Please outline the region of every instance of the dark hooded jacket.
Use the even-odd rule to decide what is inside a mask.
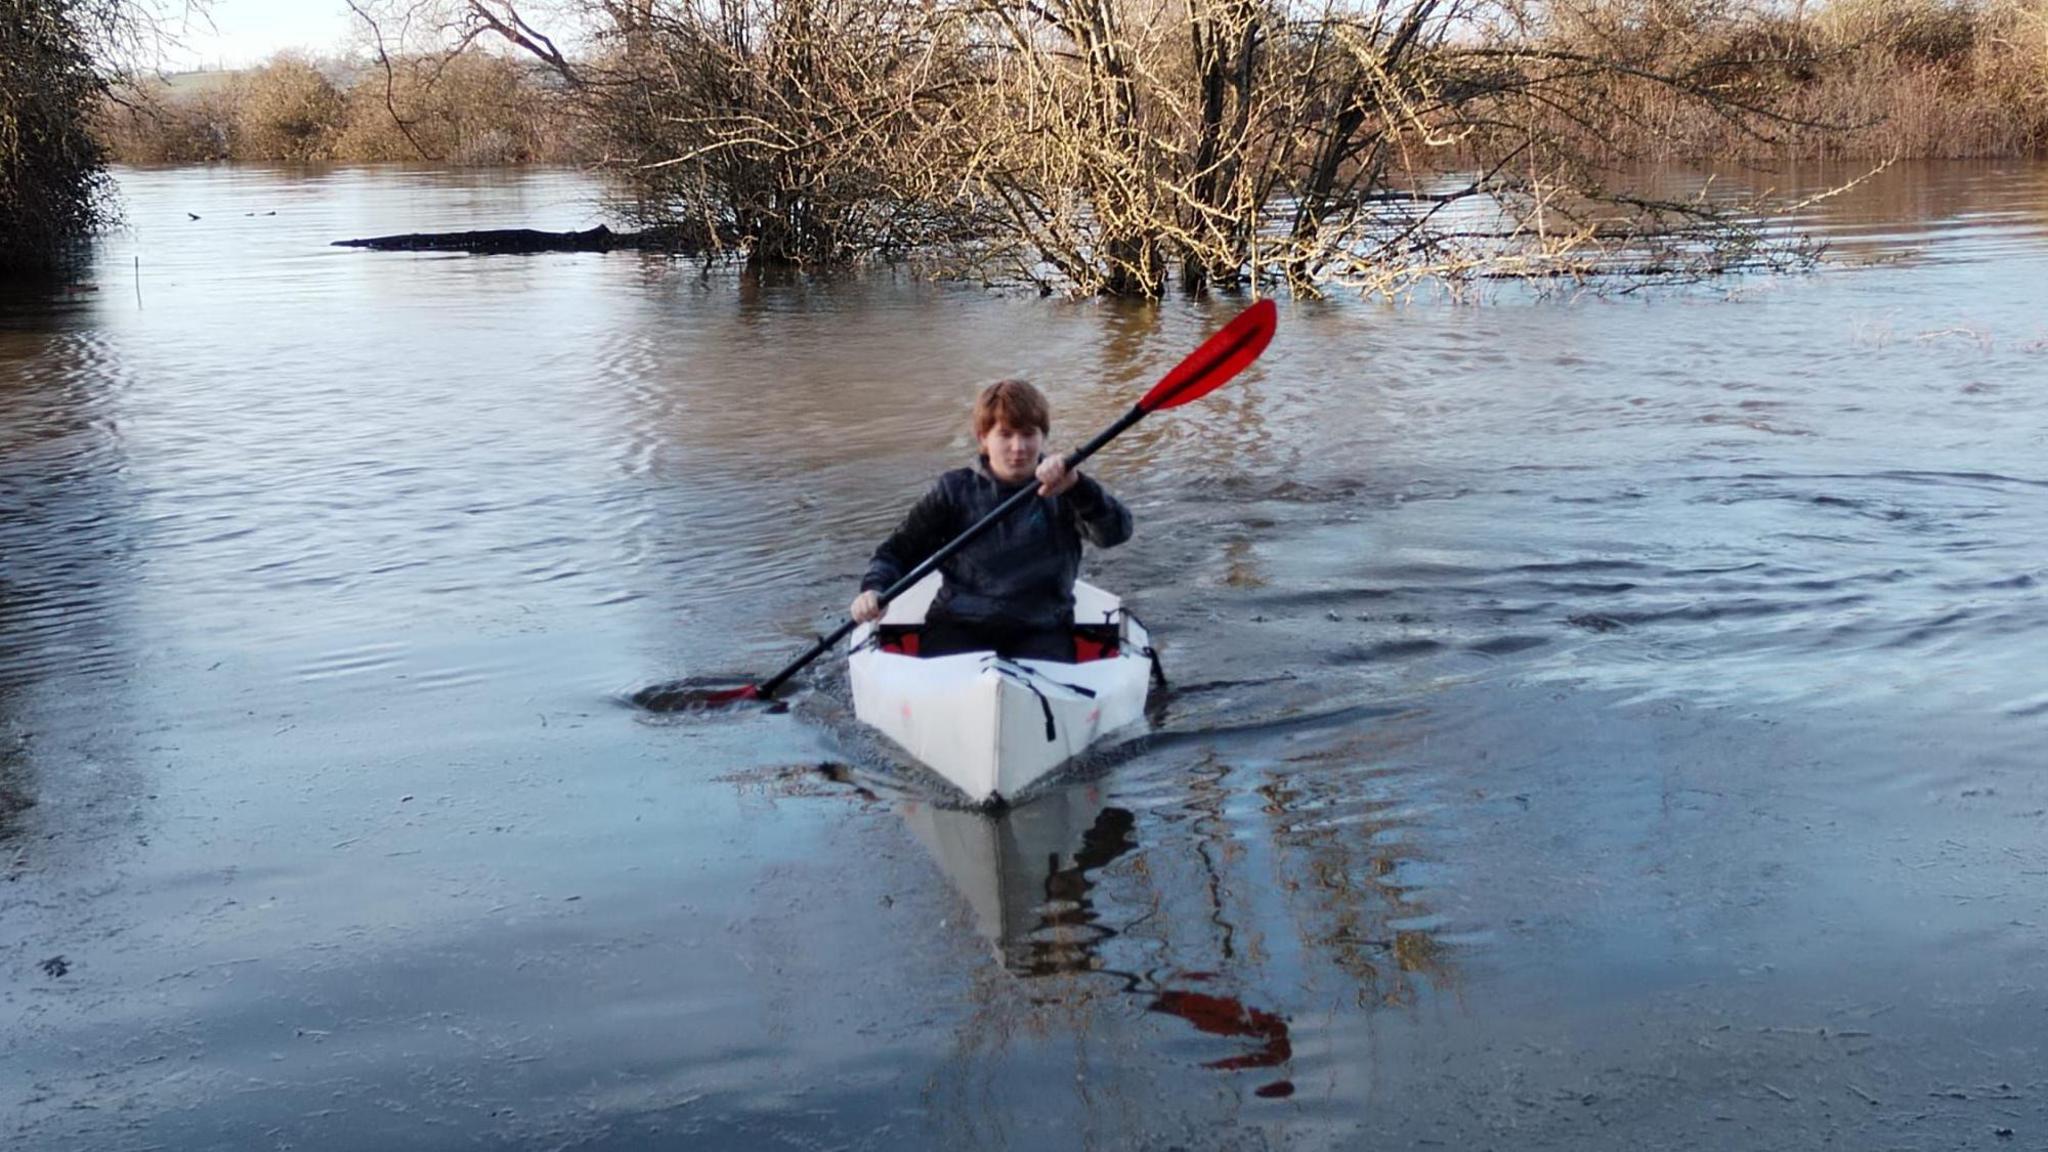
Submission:
[[[1099,547],[1117,546],[1129,538],[1134,527],[1128,509],[1085,474],[1064,494],[1030,500],[940,565],[944,583],[926,618],[1007,629],[1049,629],[1072,623],[1074,583],[1078,573],[1084,539]],[[996,480],[984,455],[977,467],[956,469],[943,474],[876,551],[861,585],[862,591],[883,591],[1022,487]]]

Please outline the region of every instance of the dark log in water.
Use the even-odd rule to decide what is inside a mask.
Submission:
[[[332,246],[356,247],[384,251],[442,251],[481,254],[521,254],[551,252],[607,252],[615,250],[646,250],[666,252],[693,252],[698,249],[677,229],[663,229],[618,233],[601,224],[585,231],[552,232],[530,229],[501,229],[438,233],[417,233],[335,241]]]

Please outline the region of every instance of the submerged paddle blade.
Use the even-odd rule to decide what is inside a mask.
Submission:
[[[751,684],[734,687],[732,679],[692,679],[652,685],[632,693],[630,700],[634,706],[653,712],[685,712],[726,705],[760,698],[759,688]]]
[[[1148,413],[1188,403],[1213,391],[1257,359],[1271,341],[1277,326],[1277,309],[1272,299],[1263,299],[1248,307],[1172,370],[1141,399],[1137,407]]]

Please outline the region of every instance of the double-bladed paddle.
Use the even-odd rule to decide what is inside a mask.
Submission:
[[[1186,404],[1215,390],[1253,362],[1269,344],[1277,326],[1277,310],[1270,298],[1251,305],[1176,366],[1119,419],[1064,459],[1069,472],[1151,413]],[[1033,480],[878,595],[883,608],[1003,518],[1035,496],[1039,485]],[[846,637],[858,624],[850,618],[773,676],[755,685],[705,694],[704,701],[716,704],[752,699],[769,700],[789,678]]]

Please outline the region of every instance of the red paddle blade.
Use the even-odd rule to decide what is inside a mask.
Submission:
[[[1277,307],[1269,297],[1251,305],[1175,367],[1139,401],[1138,407],[1148,413],[1185,404],[1213,391],[1257,359],[1271,341],[1277,326]]]
[[[721,677],[716,679],[692,678],[650,685],[633,693],[629,701],[635,706],[652,712],[665,713],[692,712],[760,698],[758,685],[734,686],[736,677]]]

